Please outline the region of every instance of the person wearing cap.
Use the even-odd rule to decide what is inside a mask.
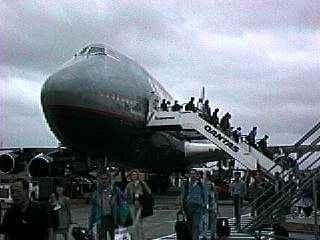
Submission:
[[[143,195],[146,191],[150,194],[151,194],[151,190],[150,189],[144,181],[140,181],[140,174],[138,170],[132,170],[128,175],[128,177],[130,181],[127,186],[125,190],[128,206],[129,204],[130,213],[132,218],[133,224],[129,229],[130,232],[133,240],[143,240],[144,238],[143,226],[142,215],[141,217],[142,211],[142,201]]]
[[[89,219],[89,229],[92,230],[94,224],[98,224],[97,229],[98,233],[102,235],[100,239],[107,239],[108,233],[112,239],[114,238],[115,226],[114,219],[112,215],[112,209],[115,202],[115,194],[114,194],[111,182],[111,175],[108,173],[104,173],[97,177],[98,179],[96,191],[93,192],[91,196],[91,211]],[[106,228],[102,228],[103,225]]]

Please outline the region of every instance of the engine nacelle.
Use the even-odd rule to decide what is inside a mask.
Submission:
[[[0,155],[0,173],[3,174],[7,174],[14,173],[14,172],[16,168],[16,164],[18,156],[18,154],[12,153],[7,153]]]
[[[31,159],[27,166],[27,171],[29,176],[34,177],[46,177],[51,175],[51,167],[53,159],[50,157],[42,153],[37,155]]]
[[[213,144],[209,143],[204,143],[184,142],[184,144],[182,147],[184,150],[185,154],[185,158],[190,161],[196,161],[201,160],[201,162],[215,161],[221,159],[225,157],[224,152],[219,149],[218,147]]]

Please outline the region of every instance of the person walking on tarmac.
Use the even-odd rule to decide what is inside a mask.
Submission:
[[[200,235],[200,226],[203,214],[206,209],[208,201],[208,193],[207,186],[201,182],[201,177],[198,171],[193,169],[190,172],[190,180],[185,183],[183,187],[181,192],[182,206],[185,212],[187,217],[188,229],[192,236],[192,240],[198,240]]]
[[[48,240],[48,228],[47,221],[48,217],[46,209],[37,202],[31,201],[29,198],[29,183],[26,179],[22,178],[16,178],[10,186],[13,203],[7,210],[4,215],[2,223],[0,226],[0,234],[5,234],[6,237],[11,240],[23,240],[27,239],[38,240]]]
[[[91,200],[91,206],[92,204],[89,220],[89,228],[91,231],[95,223],[99,223],[97,229],[98,233],[101,234],[98,239],[107,239],[108,233],[113,240],[114,238],[115,226],[114,219],[112,215],[112,209],[115,203],[115,194],[114,194],[111,182],[111,177],[110,173],[102,173],[98,178],[97,189],[92,193]],[[102,228],[103,225],[106,228]]]
[[[63,235],[64,239],[64,240],[68,240],[69,238],[69,228],[72,221],[71,219],[70,200],[69,198],[64,195],[64,190],[62,186],[57,184],[55,193],[51,194],[49,201],[52,210],[51,211],[53,220],[55,220],[53,226],[49,229],[50,239],[51,240],[55,240],[57,239],[57,235],[59,234]]]
[[[232,198],[233,196],[234,208],[234,216],[236,219],[236,224],[239,229],[240,226],[241,216],[241,212],[242,208],[243,200],[246,194],[246,185],[240,178],[241,175],[240,172],[235,172],[234,175],[234,181],[230,186],[230,191]]]
[[[133,223],[129,230],[131,232],[132,236],[132,240],[143,240],[144,238],[142,214],[142,211],[144,194],[151,194],[151,190],[150,189],[144,181],[140,181],[139,176],[139,171],[137,170],[132,170],[129,174],[130,181],[127,186],[125,190],[130,211]]]
[[[208,193],[208,197],[209,217],[209,222],[208,220],[209,229],[208,229],[211,233],[211,240],[215,239],[216,228],[216,224],[218,213],[218,188],[215,186],[213,176],[211,176],[208,172],[207,175]]]

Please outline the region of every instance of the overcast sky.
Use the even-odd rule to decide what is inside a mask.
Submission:
[[[185,101],[191,96],[199,97],[202,85],[206,87],[206,94],[213,108],[219,107],[222,113],[229,111],[232,115],[231,125],[243,127],[245,133],[253,126],[258,126],[258,136],[262,137],[265,133],[270,134],[270,144],[292,144],[319,120],[320,110],[319,104],[320,76],[320,1],[316,0],[275,1],[267,0],[245,0],[157,1],[144,1],[140,0],[124,1],[93,0],[87,1],[47,1],[1,0],[0,7],[0,142],[4,146],[56,145],[56,140],[49,130],[42,114],[40,102],[40,89],[46,78],[57,69],[85,44],[95,42],[106,43],[123,53],[132,57],[162,83],[173,96],[181,101]]]

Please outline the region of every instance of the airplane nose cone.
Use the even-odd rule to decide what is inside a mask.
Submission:
[[[87,62],[81,62],[62,69],[49,77],[43,86],[41,93],[41,99],[43,111],[48,124],[50,128],[55,135],[65,146],[78,149],[83,151],[87,148],[93,151],[98,151],[112,145],[113,137],[117,135],[122,123],[117,118],[123,117],[127,113],[120,113],[116,112],[118,107],[106,93],[113,91],[119,93],[119,89],[113,83],[111,70],[109,66],[100,60],[89,59]]]
[[[44,108],[51,105],[61,105],[66,104],[66,100],[71,100],[73,95],[75,95],[80,87],[79,85],[81,82],[79,78],[72,69],[64,69],[55,73],[48,78],[42,88],[41,93],[41,101]]]

